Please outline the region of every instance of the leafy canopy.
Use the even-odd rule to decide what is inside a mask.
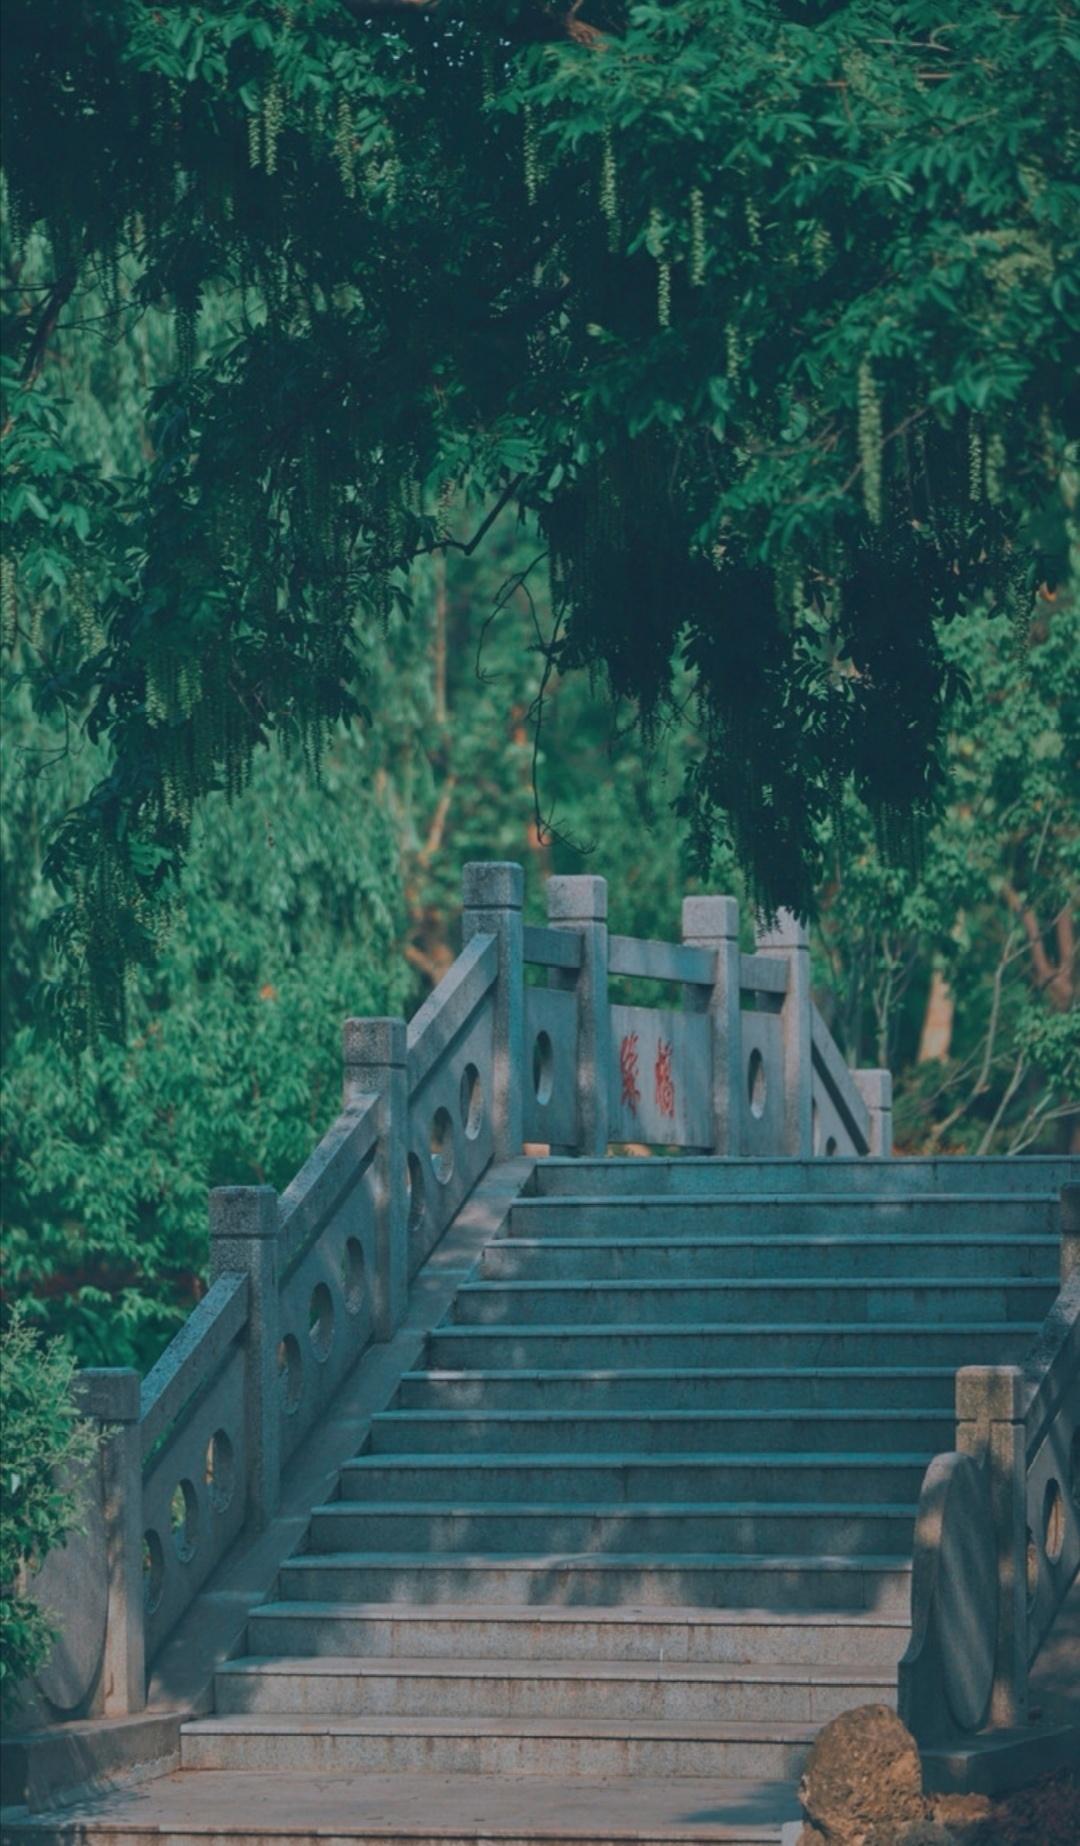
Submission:
[[[208,0],[204,5],[87,0],[76,39],[61,0],[10,0],[4,75],[7,205],[16,240],[43,239],[49,258],[14,304],[20,327],[5,414],[14,559],[3,584],[7,621],[41,636],[37,692],[79,716],[109,748],[109,771],[61,828],[48,868],[68,897],[56,925],[95,992],[150,945],[156,897],[176,879],[199,798],[244,784],[252,750],[275,729],[300,735],[315,756],[332,722],[363,704],[364,635],[408,599],[409,565],[420,552],[472,544],[498,508],[513,503],[537,516],[553,585],[552,661],[592,669],[654,731],[689,697],[699,742],[682,801],[700,851],[727,830],[759,899],[811,908],[824,828],[853,787],[895,857],[939,792],[943,714],[964,670],[939,627],[987,604],[1023,618],[1037,590],[1064,598],[1077,487],[1078,376],[1078,15],[1072,0],[970,0],[946,19],[930,0],[733,0],[551,7],[536,0]],[[107,324],[165,304],[175,317],[175,368],[148,390],[148,450],[125,474],[92,469],[71,453],[42,386],[88,285],[105,290]],[[464,500],[473,518],[447,532],[447,508]]]

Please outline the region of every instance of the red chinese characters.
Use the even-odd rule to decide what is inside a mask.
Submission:
[[[654,1089],[656,1106],[662,1116],[671,1118],[675,1117],[675,1086],[672,1068],[672,1043],[661,1038],[658,1043],[654,1069]]]
[[[621,1102],[636,1113],[641,1099],[638,1084],[639,1067],[638,1038],[637,1032],[624,1035],[620,1043],[619,1060],[621,1080]]]

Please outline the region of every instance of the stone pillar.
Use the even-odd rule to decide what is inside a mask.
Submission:
[[[957,1449],[988,1467],[998,1562],[997,1631],[991,1721],[996,1728],[1023,1728],[1028,1722],[1028,1644],[1026,1442],[1022,1369],[1015,1366],[986,1367],[972,1366],[959,1369],[956,1376]]]
[[[495,1160],[500,1161],[520,1156],[523,1144],[524,974],[522,905],[524,880],[521,866],[512,862],[469,862],[463,869],[463,945],[479,933],[495,936],[498,946],[498,972],[495,993],[495,1026],[491,1100]]]
[[[740,1007],[741,981],[739,938],[739,910],[737,900],[729,896],[687,896],[682,903],[682,939],[684,944],[712,951],[715,957],[714,984],[705,996],[711,1030],[711,1098],[713,1129],[712,1153],[735,1157],[742,1152],[743,1088]],[[700,989],[686,990],[692,1004],[696,1004]]]
[[[607,1152],[609,1129],[611,1035],[608,993],[607,886],[605,878],[589,875],[549,877],[546,888],[549,925],[574,932],[581,938],[581,967],[571,979],[577,994],[577,1131],[576,1153],[602,1158]]]
[[[869,1142],[868,1153],[872,1156],[891,1156],[893,1150],[892,1139],[892,1076],[890,1071],[876,1068],[852,1071],[852,1077],[869,1113]]]
[[[217,1188],[210,1193],[211,1280],[228,1273],[245,1273],[249,1278],[248,1315],[245,1340],[244,1404],[247,1465],[247,1517],[254,1530],[262,1529],[274,1515],[279,1504],[281,1464],[281,1392],[279,1380],[279,1293],[278,1196],[271,1186]]]
[[[142,1451],[140,1425],[140,1374],[132,1369],[95,1368],[81,1371],[76,1378],[76,1396],[82,1413],[103,1425],[101,1471],[108,1585],[104,1655],[100,1687],[101,1708],[106,1716],[117,1717],[140,1713],[146,1704],[146,1680],[144,1619],[142,1488]]]
[[[408,1290],[408,1202],[406,1184],[408,1145],[407,1028],[403,1019],[388,1017],[346,1019],[343,1030],[344,1081],[343,1098],[346,1108],[368,1095],[377,1098],[377,1136],[372,1169],[376,1230],[376,1268],[374,1310],[374,1338],[378,1341],[390,1340],[403,1322]]]
[[[789,910],[779,910],[774,928],[758,932],[758,953],[788,961],[788,984],[781,1011],[784,1083],[782,1154],[807,1159],[813,1152],[813,1122],[810,958],[808,930]]]
[[[1062,1187],[1060,1197],[1060,1224],[1061,1230],[1060,1275],[1063,1287],[1080,1268],[1080,1184],[1072,1183]]]

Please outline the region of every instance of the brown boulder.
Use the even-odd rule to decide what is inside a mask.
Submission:
[[[929,1821],[922,1789],[921,1767],[916,1742],[896,1714],[883,1704],[856,1708],[837,1717],[823,1728],[813,1745],[798,1789],[806,1823],[799,1846],[909,1846],[943,1846],[950,1836]]]

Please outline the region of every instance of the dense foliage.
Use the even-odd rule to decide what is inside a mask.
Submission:
[[[9,813],[3,844],[10,968],[2,1179],[6,1284],[47,1328],[65,1333],[85,1362],[150,1364],[201,1290],[206,1272],[206,1185],[228,1180],[286,1184],[337,1108],[338,1026],[345,1013],[410,1010],[456,951],[461,862],[494,854],[526,861],[530,916],[539,917],[545,872],[594,870],[608,877],[613,928],[646,936],[677,937],[681,894],[691,886],[688,831],[666,812],[694,737],[671,736],[666,763],[643,758],[635,731],[620,729],[580,675],[549,678],[535,774],[554,837],[540,837],[534,809],[532,707],[545,668],[528,599],[518,591],[490,621],[497,590],[533,553],[504,527],[491,560],[455,560],[421,587],[408,629],[390,638],[396,671],[373,661],[390,735],[379,757],[356,726],[335,736],[320,783],[300,756],[262,752],[249,789],[230,806],[220,794],[202,807],[175,921],[154,973],[136,983],[126,1043],[70,1053],[33,1030],[40,919],[52,900],[40,877],[40,851],[50,823],[98,772],[94,762],[64,756],[26,777],[45,740],[23,697],[6,712]],[[849,799],[843,840],[822,840],[830,872],[820,891],[814,967],[817,996],[852,1063],[886,1062],[896,1075],[899,1143],[907,1152],[1065,1148],[1080,1125],[1080,1043],[1072,934],[1077,877],[1076,778],[1067,743],[1080,701],[1080,626],[1073,612],[1049,610],[1027,640],[996,616],[972,623],[965,656],[973,694],[954,712],[946,747],[953,795],[927,837],[922,876],[914,880],[882,861],[867,814]],[[744,893],[732,862],[716,866],[710,887]]]
[[[37,1332],[15,1312],[0,1334],[0,1511],[0,1709],[5,1717],[14,1709],[18,1688],[47,1658],[54,1632],[48,1613],[29,1596],[33,1574],[51,1550],[63,1544],[77,1524],[78,1483],[97,1440],[92,1426],[80,1420],[72,1395],[74,1361],[60,1342],[43,1342]]]
[[[817,974],[833,1027],[853,1064],[884,1064],[897,1074],[897,1145],[910,1152],[1008,1153],[1080,1145],[1080,1009],[1077,1005],[1076,902],[1080,876],[1080,782],[1074,747],[1080,720],[1080,614],[1047,605],[1029,633],[1018,633],[1004,618],[984,615],[942,638],[945,650],[962,651],[971,690],[953,711],[945,749],[950,798],[929,832],[919,878],[904,877],[877,853],[866,817],[851,804],[826,845],[832,865],[820,897]]]
[[[1040,582],[1063,597],[1078,404],[1060,382],[1076,376],[1078,29],[1073,0],[972,0],[944,22],[931,0],[739,0],[547,5],[538,0],[203,1],[90,0],[76,38],[60,0],[12,0],[5,17],[5,180],[15,243],[45,239],[46,269],[26,277],[4,425],[15,554],[3,585],[7,623],[39,649],[36,696],[90,722],[110,750],[104,776],[59,832],[49,867],[66,901],[55,926],[89,997],[115,1004],[118,968],[152,951],[157,896],[179,874],[200,797],[244,785],[254,745],[282,730],[318,754],[332,725],[361,707],[372,634],[408,597],[408,563],[423,551],[471,546],[503,503],[532,511],[552,584],[550,661],[593,668],[651,731],[691,701],[696,746],[686,766],[684,809],[698,847],[730,833],[756,894],[809,909],[828,854],[822,843],[853,789],[894,861],[939,788],[942,718],[964,664],[942,627],[986,603],[1023,614]],[[117,328],[159,303],[175,318],[175,365],[142,381],[147,441],[129,467],[94,468],[69,446],[40,387],[91,283]]]

